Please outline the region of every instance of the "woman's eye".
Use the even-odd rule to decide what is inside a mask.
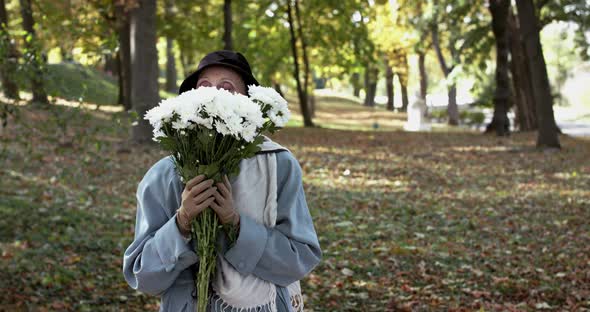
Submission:
[[[232,84],[228,82],[225,82],[221,84],[220,88],[224,89],[228,91],[233,91],[234,89]]]
[[[199,87],[211,87],[211,83],[207,81],[203,81],[199,83],[198,86]]]

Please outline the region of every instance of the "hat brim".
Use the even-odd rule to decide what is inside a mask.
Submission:
[[[230,68],[237,72],[242,78],[245,84],[247,90],[249,85],[260,85],[258,81],[249,73],[245,71],[241,68],[237,66],[230,64],[219,62],[214,62],[204,66],[191,74],[183,81],[179,89],[179,94],[190,90],[195,88],[200,75],[203,70],[212,66],[220,66]]]

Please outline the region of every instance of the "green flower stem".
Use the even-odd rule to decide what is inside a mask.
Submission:
[[[199,269],[196,275],[195,282],[195,286],[197,290],[197,311],[200,312],[206,311],[209,300],[209,284],[215,271],[217,254],[216,250],[216,246],[219,224],[216,214],[208,207],[192,222],[192,235],[197,243],[197,251],[199,258]]]

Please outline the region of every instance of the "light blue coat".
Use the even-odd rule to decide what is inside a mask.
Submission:
[[[195,311],[195,302],[191,295],[194,293],[193,270],[198,267],[198,257],[193,250],[193,241],[187,241],[180,233],[176,224],[176,211],[180,206],[183,186],[175,171],[171,156],[162,159],[150,168],[139,184],[137,191],[137,210],[134,240],[124,253],[123,272],[126,281],[134,289],[148,294],[161,296],[160,311]],[[238,238],[234,245],[229,248],[224,234],[220,240],[221,251],[226,260],[240,273],[251,274],[275,284],[277,288],[277,297],[276,302],[278,311],[291,311],[289,295],[286,286],[305,277],[321,260],[321,250],[307,205],[302,184],[302,173],[298,162],[288,150],[275,153],[277,161],[277,222],[273,229],[257,223],[247,216],[240,216],[240,230]],[[209,307],[214,311],[221,311],[220,307]]]

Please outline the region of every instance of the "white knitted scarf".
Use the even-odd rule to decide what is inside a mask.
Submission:
[[[275,226],[277,215],[277,163],[274,151],[288,150],[265,136],[265,140],[260,146],[262,152],[251,158],[245,159],[240,162],[240,173],[232,184],[232,194],[235,207],[240,214],[248,216],[257,222],[271,228]],[[217,272],[212,284],[214,292],[210,304],[216,307],[220,307],[223,312],[227,309],[231,311],[267,311],[276,312],[276,286],[272,283],[261,279],[253,275],[244,275],[239,272],[220,255],[217,259]],[[290,297],[290,301],[294,311],[303,311],[303,303],[300,285],[298,280],[287,287]]]

